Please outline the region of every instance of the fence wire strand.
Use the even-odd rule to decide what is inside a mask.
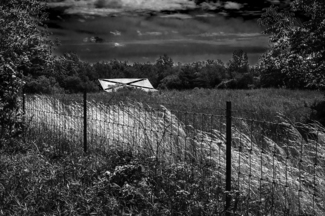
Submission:
[[[208,215],[222,214],[225,205],[226,195],[225,190],[226,182],[226,122],[225,109],[216,108],[216,113],[200,113],[178,110],[174,104],[172,109],[168,109],[168,104],[152,105],[138,101],[129,100],[114,104],[110,104],[100,101],[94,101],[87,99],[87,109],[86,137],[89,153],[102,151],[108,153],[114,148],[119,148],[123,151],[131,151],[136,155],[145,154],[153,160],[157,185],[161,177],[166,182],[176,180],[165,177],[162,173],[171,172],[171,166],[176,168],[173,179],[180,176],[181,180],[192,184],[184,184],[183,191],[190,191],[189,196],[196,196],[205,200],[204,206],[215,206]],[[316,125],[304,125],[294,124],[283,118],[274,122],[259,120],[249,117],[239,116],[241,110],[234,110],[235,115],[231,116],[232,122],[231,128],[232,136],[231,150],[232,156],[231,167],[232,171],[231,212],[238,215],[325,215],[324,203],[325,185],[324,167],[325,155],[324,130]],[[47,142],[56,150],[58,155],[82,153],[85,140],[83,138],[84,110],[82,96],[76,96],[74,101],[70,97],[63,95],[53,97],[40,95],[25,95],[24,100],[24,119],[29,124],[24,131],[25,140],[32,140],[40,142]],[[74,173],[63,173],[63,183],[69,178],[77,178]],[[166,191],[174,190],[169,183]],[[100,161],[100,155],[96,155],[95,160]],[[174,205],[170,200],[169,205]],[[45,135],[40,138],[39,134]],[[307,128],[310,132],[306,133]]]

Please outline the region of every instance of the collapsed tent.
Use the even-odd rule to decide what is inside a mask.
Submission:
[[[147,92],[153,92],[157,91],[157,90],[153,88],[152,84],[150,82],[147,78],[121,78],[117,79],[99,79],[99,81],[104,91],[109,92],[113,92],[125,87],[129,87],[133,88],[140,89]]]

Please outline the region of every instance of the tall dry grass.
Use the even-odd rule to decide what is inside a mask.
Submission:
[[[301,215],[306,214],[325,215],[325,175],[325,129],[316,123],[307,125],[289,122],[284,116],[278,115],[279,121],[275,123],[234,117],[233,122],[232,133],[233,137],[232,160],[233,207],[234,211],[256,214],[273,215],[282,215],[285,211],[287,215]],[[214,118],[220,120],[219,127],[214,127],[209,130],[203,130],[193,126],[193,122],[182,120],[162,105],[158,110],[147,105],[128,101],[108,106],[102,103],[87,101],[87,121],[88,143],[90,151],[97,150],[107,151],[111,148],[120,148],[144,153],[159,160],[173,164],[186,161],[203,165],[208,164],[213,167],[213,175],[218,176],[221,184],[225,185],[226,151],[225,140],[226,142],[224,118]],[[35,96],[27,100],[26,109],[26,116],[30,121],[32,130],[38,130],[38,136],[55,136],[66,140],[64,144],[74,151],[82,151],[83,139],[83,106],[79,103],[64,103],[60,100],[45,96]]]

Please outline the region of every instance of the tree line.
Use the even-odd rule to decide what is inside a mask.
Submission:
[[[175,64],[172,58],[165,54],[160,56],[155,63],[130,63],[126,61],[113,60],[105,62],[90,63],[83,61],[75,54],[71,53],[67,53],[61,56],[57,56],[53,61],[50,68],[37,72],[24,74],[24,79],[26,83],[23,90],[27,93],[76,93],[86,90],[90,92],[95,92],[101,90],[98,79],[103,78],[148,78],[155,88],[162,89],[176,89],[181,90],[185,89],[200,88],[249,88],[258,87],[258,75],[254,67],[249,67],[247,55],[243,50],[238,50],[233,53],[233,57],[226,65],[220,60],[213,60],[199,61],[186,64]]]

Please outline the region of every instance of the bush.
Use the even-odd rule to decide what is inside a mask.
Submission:
[[[182,89],[182,82],[178,75],[172,75],[165,77],[161,82],[161,84],[157,87],[160,89]]]
[[[310,118],[311,120],[315,120],[319,122],[324,126],[325,126],[325,101],[317,101],[319,102],[315,102],[310,108],[312,109],[312,113],[310,114]]]
[[[236,79],[236,88],[239,89],[248,89],[252,87],[250,86],[252,86],[254,82],[254,78],[252,74],[248,73],[246,73]]]
[[[159,161],[144,154],[136,155],[126,150],[112,149],[107,153],[102,151],[98,153],[92,153],[86,156],[76,154],[72,155],[62,155],[58,158],[54,158],[55,150],[44,144],[40,144],[37,149],[31,150],[23,154],[0,154],[0,167],[1,173],[0,182],[3,187],[0,188],[0,213],[7,215],[28,215],[32,214],[57,215],[88,215],[92,214],[107,215],[122,215],[123,213],[148,215],[202,215],[204,211],[207,215],[213,215],[213,211],[219,210],[215,201],[223,195],[221,191],[216,191],[212,188],[208,189],[207,185],[214,185],[217,176],[206,179],[211,172],[208,167],[203,169],[192,164],[184,162],[169,166],[164,161]]]
[[[44,94],[61,93],[65,91],[59,86],[59,85],[55,79],[54,77],[47,77],[43,75],[36,78],[27,77],[25,86],[24,87],[24,91],[25,93],[38,94]]]
[[[83,81],[82,81],[80,77],[76,76],[67,76],[63,81],[63,85],[64,89],[68,91],[70,93],[76,93],[81,92],[85,89],[85,85]]]
[[[31,73],[36,73],[44,69],[50,64],[51,54],[51,47],[53,44],[48,37],[49,33],[44,28],[40,27],[45,20],[46,16],[42,13],[45,5],[36,0],[23,1],[13,0],[2,0],[0,4],[0,54],[0,149],[2,144],[13,138],[18,138],[22,130],[22,122],[21,124],[22,115],[20,107],[20,95],[24,84],[23,79],[24,75]]]

